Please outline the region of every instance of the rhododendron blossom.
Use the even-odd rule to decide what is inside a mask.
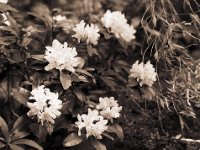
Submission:
[[[114,35],[118,38],[121,38],[127,42],[129,42],[134,39],[135,39],[134,33],[135,35],[136,31],[133,27],[134,26],[130,26],[127,22],[127,20],[124,15],[124,13],[123,15],[120,11],[116,11],[112,12],[109,10],[107,10],[107,11],[101,19],[101,21],[105,27],[109,29],[111,33],[116,34]]]
[[[58,93],[54,93],[50,91],[50,89],[44,87],[44,85],[42,85],[37,88],[32,90],[31,93],[32,96],[28,98],[31,100],[34,100],[34,102],[27,102],[27,105],[30,109],[28,113],[26,114],[30,117],[31,117],[37,116],[39,123],[40,121],[43,126],[44,122],[46,122],[52,124],[53,124],[55,123],[54,119],[55,119],[62,114],[61,113],[59,110],[62,108],[62,102],[59,98],[58,100]]]
[[[139,61],[136,61],[132,66],[132,68],[130,70],[130,74],[129,78],[137,78],[135,79],[139,82],[140,86],[146,85],[150,87],[151,87],[156,80],[157,73],[155,72],[155,68],[153,66],[150,62],[149,60],[145,65],[142,61],[139,65]]]
[[[87,44],[90,43],[94,45],[96,45],[98,42],[99,36],[100,38],[99,30],[98,26],[94,25],[95,24],[87,25],[89,24],[85,25],[87,24],[82,20],[78,25],[77,23],[75,28],[73,28],[73,31],[76,33],[72,36],[76,38],[77,38],[79,43],[80,43],[81,40],[86,40]]]
[[[102,133],[109,128],[106,126],[108,122],[108,120],[106,120],[102,117],[104,116],[99,115],[99,112],[96,110],[94,110],[88,109],[88,114],[85,114],[79,115],[79,113],[77,117],[78,121],[74,123],[77,125],[79,129],[78,134],[80,137],[81,133],[81,132],[84,128],[86,132],[86,137],[88,138],[89,136],[93,136],[98,139],[102,139]]]
[[[50,63],[44,69],[48,71],[51,70],[54,68],[58,69],[61,71],[64,69],[74,73],[75,72],[75,68],[82,68],[84,64],[84,60],[80,57],[77,57],[77,53],[76,48],[74,48],[68,47],[68,43],[66,42],[63,44],[61,44],[58,40],[53,40],[52,45],[53,46],[46,46],[46,52],[44,58]]]
[[[115,97],[109,97],[111,98],[106,97],[102,98],[101,96],[99,99],[99,103],[96,107],[100,112],[100,114],[109,120],[111,120],[112,122],[113,118],[118,118],[120,115],[120,111],[122,110],[122,106],[119,106],[117,101],[113,98]]]

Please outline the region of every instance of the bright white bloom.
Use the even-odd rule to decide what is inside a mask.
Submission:
[[[99,103],[96,107],[100,112],[100,114],[109,120],[111,120],[112,122],[113,118],[118,118],[120,115],[120,111],[122,110],[122,106],[119,107],[118,102],[113,98],[115,97],[109,97],[111,98],[105,97],[104,98],[100,97],[99,99]]]
[[[80,137],[81,133],[81,132],[84,128],[86,132],[86,137],[88,138],[89,136],[93,136],[98,139],[102,139],[102,133],[109,128],[106,126],[108,122],[108,120],[106,120],[102,117],[104,116],[99,115],[99,112],[96,110],[94,110],[88,109],[88,114],[84,114],[80,115],[77,116],[78,121],[74,123],[78,126],[79,129],[78,134]]]
[[[136,78],[140,85],[140,86],[145,85],[149,86],[150,88],[156,80],[157,73],[155,72],[155,68],[153,66],[150,62],[149,60],[145,65],[142,61],[139,65],[139,61],[136,61],[132,66],[132,68],[130,70],[130,76],[128,77],[132,78]]]
[[[77,26],[73,28],[73,31],[76,32],[74,36],[73,34],[73,37],[77,38],[79,43],[80,43],[81,39],[86,38],[85,36],[86,34],[85,29],[85,25],[86,25],[84,21],[82,21],[78,24],[75,25]]]
[[[0,3],[6,3],[4,4],[8,3],[8,0],[0,0]]]
[[[87,44],[90,43],[94,45],[96,45],[99,37],[100,37],[99,30],[98,26],[94,25],[95,24],[87,25],[89,24],[85,25],[87,24],[82,20],[78,25],[77,23],[75,28],[73,28],[73,31],[76,33],[72,36],[76,38],[77,38],[79,43],[80,43],[81,39],[82,41],[86,40]]]
[[[137,82],[138,81],[141,79],[143,79],[144,73],[144,64],[142,61],[139,65],[139,61],[136,61],[132,66],[132,67],[130,71],[130,77],[137,78]]]
[[[107,11],[101,19],[101,21],[105,27],[109,29],[111,33],[116,34],[114,35],[118,38],[121,38],[127,42],[129,42],[134,39],[135,39],[134,33],[135,35],[136,31],[133,27],[134,26],[130,26],[127,22],[127,18],[126,20],[124,13],[123,15],[120,11],[116,11],[112,12],[109,10],[107,10]]]
[[[3,18],[3,21],[2,22],[8,26],[10,26],[11,25],[7,17],[4,13],[2,13],[0,14]]]
[[[53,20],[57,21],[57,22],[61,21],[66,20],[66,16],[60,15],[56,15],[58,16],[53,16]]]
[[[46,46],[46,52],[44,57],[49,63],[45,68],[46,71],[52,70],[54,68],[58,69],[61,71],[64,69],[74,73],[75,72],[75,68],[82,68],[84,64],[84,60],[80,57],[76,57],[77,55],[77,53],[76,48],[72,48],[68,47],[68,45],[66,41],[63,46],[58,40],[53,40],[52,45],[53,46]]]
[[[87,44],[90,43],[94,45],[96,45],[99,37],[100,37],[99,30],[98,26],[97,26],[93,24],[89,25],[91,26],[87,25],[86,24],[85,30],[86,34],[85,35],[87,38],[87,42],[86,40]]]
[[[144,70],[145,74],[144,72],[144,77],[141,83],[141,85],[145,84],[146,85],[152,86],[153,84],[156,80],[157,73],[155,72],[155,68],[153,66],[150,62],[149,60],[144,66]]]
[[[54,119],[55,119],[62,114],[61,113],[59,110],[62,108],[62,102],[59,98],[58,100],[58,93],[54,93],[49,90],[49,89],[44,87],[44,85],[43,85],[31,91],[31,97],[29,97],[30,100],[34,100],[34,102],[27,102],[27,105],[30,109],[28,113],[26,114],[30,117],[31,117],[37,116],[39,123],[40,121],[43,126],[44,121],[45,122],[50,123],[50,124],[54,124]]]

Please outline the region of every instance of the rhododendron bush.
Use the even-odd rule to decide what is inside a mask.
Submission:
[[[115,150],[152,149],[170,150],[175,149],[200,149],[200,125],[199,121],[200,113],[200,11],[200,2],[196,0],[115,0],[32,0],[0,0],[0,149],[11,150],[43,149],[54,150],[71,149],[102,150],[111,149]]]

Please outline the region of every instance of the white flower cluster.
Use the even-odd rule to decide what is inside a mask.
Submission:
[[[82,129],[85,129],[86,133],[86,137],[93,136],[98,139],[102,139],[102,133],[108,129],[107,124],[110,119],[112,123],[113,118],[118,118],[120,115],[120,113],[119,113],[122,109],[121,105],[119,108],[117,101],[113,99],[115,98],[113,97],[109,97],[111,98],[106,97],[104,98],[100,97],[99,100],[100,103],[97,105],[95,110],[88,109],[88,114],[84,114],[80,115],[77,116],[78,121],[74,123],[79,127],[78,134],[80,137]]]
[[[60,15],[56,15],[58,16],[53,16],[53,20],[57,21],[57,22],[61,21],[66,20],[66,16]]]
[[[28,113],[26,114],[30,117],[37,116],[39,123],[40,121],[43,126],[44,122],[46,122],[52,124],[56,123],[54,122],[54,118],[55,119],[62,114],[61,113],[59,110],[62,108],[62,102],[59,98],[58,100],[58,93],[54,93],[49,90],[49,89],[44,87],[44,85],[42,85],[37,88],[32,90],[31,93],[32,96],[28,99],[33,100],[34,100],[33,104],[32,102],[27,102],[27,105],[30,109]]]
[[[153,66],[150,62],[149,60],[145,65],[142,61],[139,65],[139,61],[136,61],[132,66],[132,68],[130,70],[130,76],[128,77],[132,78],[136,78],[140,85],[140,86],[145,85],[149,86],[150,88],[156,80],[157,73],[155,72],[155,68]]]
[[[78,113],[77,119],[78,117],[78,121],[74,123],[78,126],[79,129],[78,134],[80,137],[81,133],[81,131],[84,127],[86,131],[86,137],[92,136],[92,135],[98,139],[102,139],[102,138],[101,134],[106,130],[107,130],[108,127],[106,125],[108,122],[108,120],[106,120],[102,117],[104,116],[99,115],[99,112],[96,110],[94,110],[88,109],[88,113],[87,115],[85,114],[79,115]]]
[[[116,11],[112,12],[109,10],[107,10],[107,11],[101,19],[101,21],[105,27],[109,29],[111,33],[116,34],[114,35],[118,38],[121,38],[127,42],[129,42],[134,39],[135,39],[134,33],[135,35],[136,31],[133,27],[134,26],[130,26],[127,22],[127,18],[126,20],[124,13],[123,15],[120,11]]]
[[[80,43],[81,39],[83,42],[85,39],[87,44],[90,43],[94,45],[96,45],[98,42],[99,36],[100,38],[99,30],[98,26],[94,25],[95,24],[87,25],[89,24],[85,25],[87,24],[82,20],[79,24],[75,24],[77,25],[73,28],[73,31],[76,33],[72,36],[76,38],[77,38],[79,43]]]
[[[115,118],[117,118],[121,115],[120,114],[119,112],[122,110],[122,106],[119,107],[118,103],[117,102],[114,98],[115,97],[109,97],[111,98],[106,97],[102,98],[101,96],[99,99],[99,103],[96,108],[101,112],[99,113],[107,119],[112,121],[114,117]]]
[[[46,50],[44,58],[50,63],[44,69],[48,71],[51,70],[54,68],[58,69],[61,71],[64,69],[74,73],[75,72],[75,68],[82,68],[84,64],[84,60],[80,57],[76,57],[77,55],[77,53],[76,48],[72,48],[68,47],[68,45],[66,41],[63,46],[58,40],[53,40],[52,45],[53,46],[46,46]]]

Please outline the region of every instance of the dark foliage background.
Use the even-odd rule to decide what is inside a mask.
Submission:
[[[122,127],[124,134],[124,139],[120,140],[116,135],[112,135],[117,139],[113,141],[106,137],[102,141],[107,147],[107,149],[120,150],[144,149],[174,150],[178,149],[195,150],[200,148],[200,126],[199,117],[200,113],[199,109],[200,105],[200,69],[198,68],[200,55],[200,2],[196,0],[100,0],[59,0],[55,1],[47,0],[9,0],[8,5],[4,4],[0,4],[0,13],[6,13],[7,18],[11,23],[10,27],[3,25],[2,18],[0,18],[0,40],[0,116],[4,119],[7,124],[9,132],[8,137],[12,137],[16,134],[20,133],[17,138],[24,138],[32,140],[39,144],[45,149],[51,150],[62,149],[92,149],[90,145],[86,141],[76,146],[68,148],[63,148],[63,140],[76,129],[68,125],[74,123],[76,115],[87,110],[87,100],[91,99],[97,102],[97,99],[102,96],[114,96],[122,107],[121,117],[115,122]],[[53,39],[57,39],[62,43],[67,41],[71,47],[76,47],[78,53],[85,61],[84,69],[78,72],[83,78],[77,82],[73,82],[71,87],[67,90],[63,90],[62,85],[59,80],[59,72],[56,71],[48,72],[43,69],[47,64],[41,57],[45,51],[45,46],[52,44]],[[55,126],[54,132],[50,135],[38,124],[26,116],[28,109],[25,105],[30,91],[39,85],[45,85],[53,91],[58,92],[63,101],[63,105],[62,111],[64,115],[60,118]],[[124,13],[127,19],[129,24],[133,25],[136,30],[136,39],[127,44],[123,41],[112,36],[102,27],[100,19],[108,8],[113,11],[120,11]],[[157,75],[157,81],[151,89],[146,88],[142,88],[138,85],[131,87],[128,79],[131,66],[136,60],[147,62],[149,59],[156,69]],[[85,43],[78,43],[75,39],[71,37],[72,32],[71,27],[80,22],[80,20],[84,20],[89,23],[94,23],[101,27],[100,32],[101,36],[98,45],[92,46]],[[68,18],[65,22],[55,23],[52,19],[52,17],[60,14],[64,15]],[[4,146],[5,130],[0,131],[0,148]],[[4,121],[0,120],[0,127],[5,127]],[[24,149],[32,149],[25,146]],[[185,139],[191,139],[191,141],[183,140]],[[12,149],[17,149],[17,147],[12,147]]]

